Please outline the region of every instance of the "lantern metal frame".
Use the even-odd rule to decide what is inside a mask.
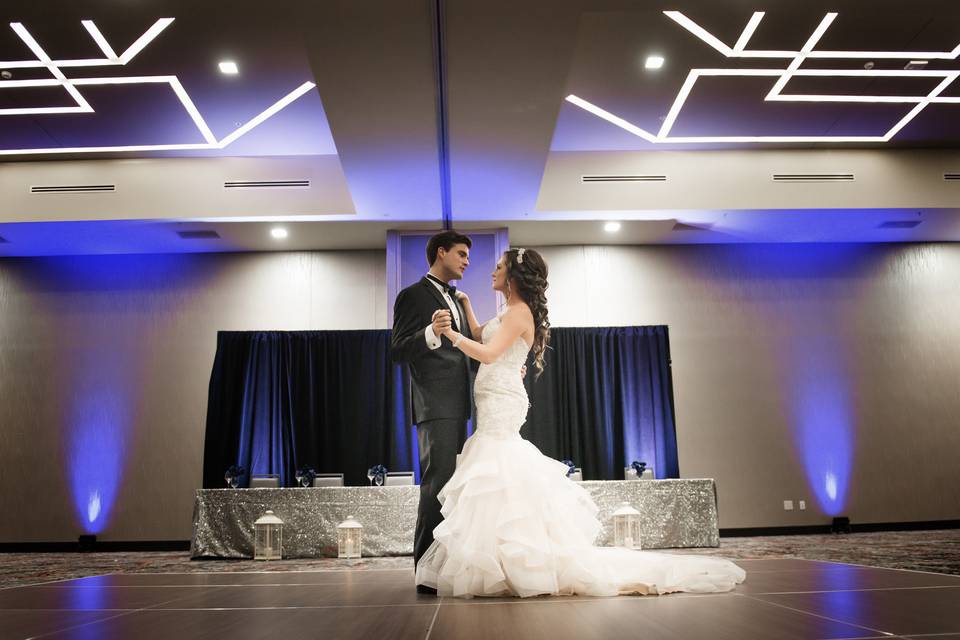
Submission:
[[[348,515],[346,519],[337,526],[338,553],[338,558],[345,559],[354,559],[362,557],[362,526],[352,515]]]
[[[283,521],[271,510],[267,510],[254,524],[254,560],[282,560]]]
[[[614,546],[630,549],[640,550],[642,547],[641,543],[640,522],[640,513],[626,502],[612,513],[614,532]]]

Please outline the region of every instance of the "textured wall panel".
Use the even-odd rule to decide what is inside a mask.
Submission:
[[[107,540],[164,540],[189,538],[193,491],[200,486],[207,392],[218,330],[383,328],[385,324],[384,253],[377,251],[214,255],[102,256],[0,260],[0,503],[13,517],[0,518],[0,541],[69,540],[88,530]]]
[[[960,414],[960,246],[944,245],[759,245],[676,247],[553,247],[542,249],[551,267],[551,322],[556,326],[668,324],[671,334],[681,475],[717,478],[722,528],[824,523],[837,508],[856,522],[960,519],[960,468],[954,459],[960,443],[955,417]],[[0,260],[0,503],[10,516],[0,519],[0,541],[70,540],[89,528],[105,540],[189,539],[193,492],[200,484],[207,388],[217,330],[385,328],[386,324],[385,256],[382,251],[209,255],[76,257]],[[808,511],[784,512],[782,499],[807,499]]]
[[[834,512],[848,515],[854,523],[960,519],[960,435],[955,416],[960,415],[960,251],[956,244],[794,244],[681,247],[554,247],[542,249],[551,266],[551,323],[562,326],[666,324],[670,327],[681,477],[717,478],[721,528],[828,523]],[[807,500],[808,510],[783,511],[784,499]]]

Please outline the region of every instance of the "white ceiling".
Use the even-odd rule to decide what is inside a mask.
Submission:
[[[425,2],[421,0],[288,0],[249,11],[255,26],[244,20],[244,1],[223,24],[209,24],[211,13],[185,1],[151,0],[131,10],[127,27],[112,0],[80,0],[61,21],[87,16],[122,43],[145,22],[169,14],[186,35],[212,28],[218,46],[157,38],[157,51],[180,50],[179,72],[202,89],[210,56],[229,48],[244,69],[244,51],[261,51],[257,33],[284,35],[270,64],[308,70],[317,87],[295,111],[280,112],[240,156],[181,153],[78,154],[35,158],[6,156],[0,167],[0,256],[72,253],[382,248],[387,228],[440,228],[446,187],[454,227],[509,227],[512,242],[521,244],[960,241],[960,181],[945,181],[944,173],[960,173],[960,104],[932,107],[890,144],[697,145],[695,150],[653,145],[564,101],[571,91],[588,94],[647,127],[667,110],[691,66],[732,64],[663,15],[664,10],[681,10],[731,44],[758,6],[739,0],[654,5],[641,0],[505,0]],[[839,13],[823,46],[862,50],[940,50],[960,43],[960,7],[951,2],[860,2],[818,2],[770,8],[754,36],[756,45],[798,50],[827,10]],[[748,127],[758,118],[755,103],[738,108],[736,100],[754,99],[738,84],[689,106],[706,126]],[[23,21],[41,35],[50,18],[22,0],[14,0],[1,9],[5,22]],[[224,180],[310,179],[310,188],[227,191]],[[763,126],[798,127],[821,121],[824,111],[793,104]],[[835,131],[852,117],[864,128],[883,125],[885,114],[864,103],[829,121]],[[115,184],[114,192],[59,195],[30,193],[33,185]],[[773,173],[849,173],[854,178],[843,182],[775,183]],[[237,78],[256,105],[278,91],[260,71],[258,77]],[[583,183],[583,175],[663,175],[663,181]],[[660,73],[645,71],[639,61],[650,52],[663,53],[668,63]],[[217,231],[219,240],[182,240],[175,232],[184,229]],[[289,226],[289,240],[277,244],[266,232],[277,221]],[[900,90],[861,83],[841,90],[865,93]],[[294,124],[304,117],[320,123],[301,139]],[[933,60],[930,68],[960,70],[956,60]],[[617,235],[601,230],[607,219],[625,222]],[[881,223],[917,221],[913,228],[882,228]],[[0,57],[12,48],[9,34],[0,37]],[[438,84],[438,50],[442,50],[443,82]],[[283,149],[312,149],[310,153],[284,154]],[[11,121],[0,118],[0,140]]]

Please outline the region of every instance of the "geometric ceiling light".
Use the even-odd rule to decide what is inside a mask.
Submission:
[[[567,95],[567,101],[652,143],[730,143],[797,142],[888,142],[930,103],[960,103],[960,98],[940,95],[960,74],[958,70],[899,69],[895,70],[851,69],[799,69],[806,59],[909,59],[917,66],[929,59],[956,60],[960,54],[960,45],[949,51],[867,51],[815,50],[815,46],[839,14],[828,12],[799,51],[777,50],[747,50],[747,45],[765,13],[755,11],[732,48],[679,11],[663,11],[665,15],[726,57],[788,61],[786,68],[691,69],[657,133],[643,129],[576,95]],[[913,108],[882,135],[874,136],[670,136],[671,129],[697,80],[708,76],[747,77],[770,77],[774,82],[764,101],[793,102],[891,103],[914,104]],[[898,96],[880,95],[794,94],[783,92],[792,77],[890,77],[941,78],[940,82],[927,94]]]
[[[175,19],[163,18],[157,21],[120,55],[116,54],[92,20],[85,20],[81,23],[106,57],[98,59],[80,59],[52,60],[24,26],[18,22],[9,23],[11,28],[37,58],[33,60],[0,61],[0,69],[45,67],[53,77],[48,79],[0,80],[0,89],[11,89],[22,87],[62,86],[77,104],[73,107],[0,108],[0,115],[46,115],[68,113],[94,113],[93,109],[77,87],[93,85],[132,84],[168,84],[180,101],[206,142],[193,143],[141,145],[124,145],[104,147],[69,147],[18,149],[0,149],[0,155],[16,155],[74,153],[96,153],[126,151],[154,151],[222,149],[266,120],[309,91],[316,85],[312,82],[305,82],[243,125],[221,139],[216,138],[176,76],[119,76],[69,79],[63,72],[63,68],[126,65]]]

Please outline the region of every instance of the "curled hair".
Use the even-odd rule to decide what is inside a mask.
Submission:
[[[537,371],[536,377],[543,373],[544,365],[544,355],[549,343],[550,331],[546,296],[548,269],[545,261],[537,251],[530,249],[511,249],[505,252],[506,275],[512,295],[517,294],[528,306],[532,312],[535,330],[532,350]]]

